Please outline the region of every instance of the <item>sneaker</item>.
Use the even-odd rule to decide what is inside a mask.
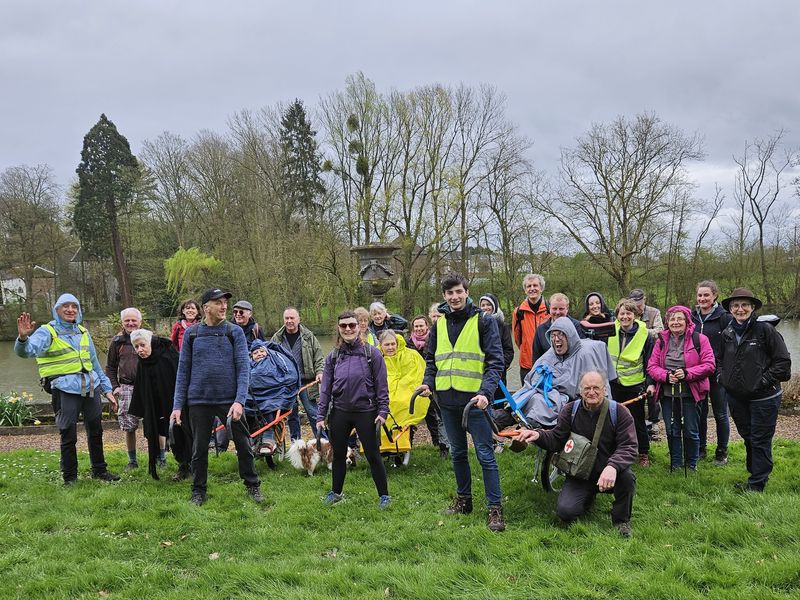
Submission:
[[[139,466],[137,461],[129,461],[129,463],[125,466],[124,470],[125,472],[129,472],[133,470],[138,469]]]
[[[640,466],[645,467],[649,467],[651,466],[651,462],[650,458],[648,454],[639,454],[639,456],[638,461]]]
[[[632,537],[632,529],[630,521],[624,521],[626,522],[621,522],[614,524],[619,533],[623,538],[628,539]]]
[[[514,452],[518,452],[516,453],[522,452],[527,449],[528,445],[527,443],[515,438],[514,438],[510,445],[510,449]]]
[[[74,485],[77,483],[77,478],[69,477],[70,478],[65,478],[64,481],[63,486],[68,487]]]
[[[102,472],[92,474],[92,479],[97,479],[108,482],[119,481],[120,477],[111,473],[107,470]]]
[[[712,463],[717,466],[723,466],[727,465],[728,461],[728,454],[727,449],[723,450],[717,449],[715,453],[715,457]]]
[[[505,523],[503,518],[502,507],[500,506],[490,506],[488,511],[487,520],[487,527],[494,532],[501,532],[505,530]]]
[[[191,497],[190,502],[196,506],[200,506],[204,504],[206,500],[206,496],[205,493],[198,491],[193,491]]]
[[[157,466],[161,468],[165,468],[167,466],[167,462],[166,458],[162,458],[160,456],[157,460]]]
[[[261,493],[259,486],[247,486],[247,492],[256,503],[259,504],[264,503],[265,499]]]
[[[330,490],[327,495],[323,499],[324,504],[329,505],[333,505],[343,501],[344,499],[343,494],[338,494]]]
[[[451,515],[460,514],[468,514],[472,512],[473,508],[472,497],[456,496],[453,500],[449,507],[445,510],[445,514]]]
[[[388,508],[390,506],[391,502],[391,496],[387,495],[382,495],[379,500],[379,504],[378,505],[379,509],[384,510]]]
[[[188,479],[191,475],[190,467],[187,465],[180,465],[176,474],[172,477],[172,481],[179,482]]]
[[[504,451],[505,447],[504,443],[500,441],[494,440],[493,445],[493,450],[495,454],[500,454]]]

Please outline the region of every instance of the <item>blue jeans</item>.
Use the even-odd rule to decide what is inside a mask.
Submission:
[[[684,451],[686,466],[690,468],[696,468],[699,456],[700,439],[699,434],[699,420],[700,410],[693,397],[683,398],[675,398],[663,396],[661,402],[663,419],[667,434],[672,468],[681,468],[684,464]]]
[[[303,406],[313,432],[315,428],[317,420],[317,404],[311,401],[307,391],[304,391],[299,394],[300,400]],[[288,419],[291,441],[301,438],[301,429],[299,411],[299,407],[296,403]],[[308,382],[303,382],[304,385]]]
[[[486,499],[489,506],[500,506],[502,498],[500,486],[499,472],[492,444],[492,430],[483,411],[472,407],[468,419],[468,430],[472,437],[478,460],[482,468]],[[457,495],[463,497],[471,497],[471,473],[468,458],[467,432],[462,428],[463,407],[441,406],[441,416],[450,444],[451,457],[457,486]]]
[[[747,484],[756,489],[763,491],[773,467],[772,452],[772,440],[774,436],[779,408],[782,396],[780,395],[770,399],[753,401],[728,395],[734,422],[740,435],[744,440],[746,451],[746,466],[750,476]]]
[[[703,400],[700,404],[700,448],[705,451],[707,440],[708,416],[709,402],[710,402],[716,427],[717,439],[717,453],[723,452],[727,451],[730,433],[730,425],[728,411],[728,403],[725,389],[712,378],[710,380],[709,398]]]

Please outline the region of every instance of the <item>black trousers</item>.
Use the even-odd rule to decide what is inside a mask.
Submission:
[[[644,399],[627,405],[633,419],[636,433],[639,454],[648,454],[650,449],[650,440],[646,425],[645,412],[645,404],[648,400]],[[630,386],[625,386],[615,383],[611,383],[611,392],[614,400],[620,403],[638,396],[644,389],[645,385],[641,384]]]
[[[565,522],[572,522],[587,513],[598,491],[597,478],[585,480],[568,476],[558,497],[556,511],[559,518]],[[636,486],[636,476],[629,467],[618,473],[614,488],[609,493],[615,494],[611,512],[612,522],[615,524],[630,521],[632,512],[632,504]]]
[[[107,465],[105,461],[102,438],[103,434],[101,420],[101,408],[100,389],[96,388],[92,396],[83,396],[67,393],[54,388],[52,393],[58,395],[58,403],[61,407],[56,415],[56,423],[60,432],[60,464],[62,475],[65,481],[77,480],[78,463],[76,446],[77,442],[77,423],[79,415],[83,414],[92,473],[96,475],[107,471]]]
[[[388,495],[388,486],[385,468],[380,453],[379,444],[376,432],[375,419],[378,411],[360,412],[343,411],[335,408],[331,411],[328,421],[329,431],[329,438],[333,452],[332,473],[332,491],[338,494],[342,493],[347,468],[346,461],[349,436],[354,427],[364,449],[364,454],[370,466],[372,477],[379,496]]]
[[[192,459],[191,463],[193,478],[192,491],[205,494],[207,487],[208,459],[208,440],[215,417],[219,418],[222,423],[226,423],[228,414],[231,404],[221,405],[192,405],[189,410],[189,420],[193,438]],[[233,439],[237,454],[239,474],[247,487],[257,487],[261,484],[255,469],[253,454],[245,419],[243,414],[242,420],[232,422]]]

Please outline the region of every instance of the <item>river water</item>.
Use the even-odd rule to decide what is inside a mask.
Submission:
[[[13,391],[21,392],[26,391],[31,393],[40,400],[50,399],[39,387],[36,363],[34,359],[22,359],[16,356],[13,351],[13,342],[0,342],[0,393],[7,393]],[[800,320],[782,321],[777,328],[782,334],[793,357],[800,357]],[[517,359],[508,371],[509,388],[513,390],[520,386]],[[325,353],[329,352],[332,347],[333,339],[329,336],[320,336],[319,339]],[[800,372],[800,359],[794,359],[792,367],[793,372]],[[101,359],[101,364],[106,364],[104,355]]]

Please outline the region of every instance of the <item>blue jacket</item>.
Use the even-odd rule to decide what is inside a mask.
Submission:
[[[267,356],[259,361],[250,361],[250,380],[246,408],[247,414],[256,414],[256,405],[259,411],[266,413],[281,410],[291,410],[294,406],[300,385],[300,379],[297,365],[292,355],[278,344],[271,342],[264,342],[256,340],[250,345],[251,351],[258,346],[267,349]]]
[[[66,393],[80,395],[85,395],[99,386],[103,394],[112,391],[111,383],[105,374],[98,360],[96,350],[90,334],[90,356],[93,369],[91,373],[79,373],[64,375],[53,380],[50,385]],[[52,310],[53,320],[49,323],[56,331],[60,337],[75,349],[79,349],[82,335],[78,328],[78,324],[82,323],[82,312],[79,300],[73,294],[62,294],[58,299]],[[44,353],[52,343],[52,337],[48,330],[40,326],[24,343],[17,338],[14,348],[15,353],[19,356],[25,358],[36,357]],[[57,313],[57,308],[68,301],[78,305],[78,313],[75,323],[71,323],[61,320]]]

